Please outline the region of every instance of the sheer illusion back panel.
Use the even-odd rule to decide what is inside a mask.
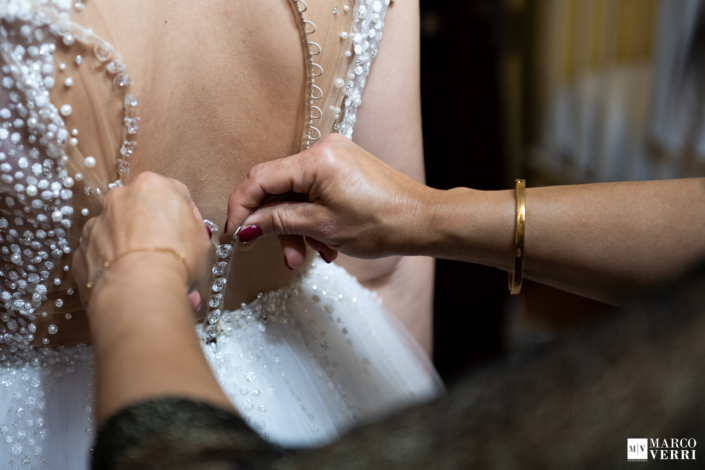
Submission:
[[[76,41],[69,46],[60,43],[54,55],[55,75],[55,84],[50,93],[51,101],[60,108],[66,105],[71,106],[71,113],[62,117],[73,143],[66,146],[66,166],[69,174],[82,176],[73,191],[73,203],[74,221],[69,240],[71,246],[77,248],[84,222],[100,213],[102,196],[118,175],[116,164],[123,137],[124,94],[114,89],[112,77],[106,70],[106,64],[96,59],[93,43],[86,44]],[[51,325],[58,325],[57,331],[50,337],[52,344],[74,345],[88,341],[88,327],[79,295],[66,295],[71,290],[77,290],[69,270],[63,280],[64,288],[50,290],[47,304],[41,307],[48,315],[38,317],[37,330],[40,334],[34,341],[38,345],[46,336],[41,333],[48,331]],[[94,165],[87,168],[85,160],[93,157]],[[61,300],[62,305],[58,308],[56,300]],[[69,259],[61,267],[70,265]]]

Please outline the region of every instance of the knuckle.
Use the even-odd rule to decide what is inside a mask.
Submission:
[[[110,207],[115,204],[116,201],[121,195],[125,188],[117,187],[107,192],[103,198],[103,204],[104,208]]]
[[[232,193],[231,194],[228,199],[228,213],[230,213],[236,206],[239,200],[240,196],[239,192],[242,190],[239,188]]]
[[[190,193],[187,186],[182,182],[178,180],[174,179],[169,179],[170,183],[171,183],[180,191],[185,194],[190,194]]]
[[[318,145],[314,154],[315,163],[320,167],[331,167],[336,165],[338,161],[338,153],[337,146],[326,142]]]
[[[257,180],[261,179],[261,177],[265,172],[266,165],[262,163],[260,163],[251,168],[248,173],[247,178],[248,179],[253,180]]]
[[[152,172],[148,171],[143,171],[145,172],[140,172],[133,180],[135,184],[143,184],[147,183],[152,179],[154,174]]]
[[[310,231],[323,241],[327,242],[334,239],[336,231],[331,219],[324,214],[316,211],[313,211],[307,215],[310,227],[309,226]]]
[[[157,174],[153,172],[149,171],[145,171],[138,174],[134,180],[135,185],[140,188],[152,188],[162,186],[164,178]]]
[[[281,210],[272,210],[272,227],[274,231],[278,234],[285,235],[290,235],[289,230],[289,225],[286,218]]]

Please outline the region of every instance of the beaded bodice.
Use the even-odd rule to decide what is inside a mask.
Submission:
[[[88,4],[69,0],[0,0],[0,267],[0,296],[4,309],[0,315],[0,360],[3,364],[37,362],[36,345],[51,345],[59,328],[52,318],[69,319],[82,309],[70,269],[72,251],[77,247],[84,222],[99,213],[102,195],[127,180],[137,157],[142,95],[135,93],[130,66],[110,43],[84,25],[81,17]],[[351,138],[367,75],[382,35],[383,19],[390,0],[280,0],[289,3],[298,25],[304,54],[305,87],[299,148],[307,148],[328,133],[339,132]],[[208,285],[208,321],[203,337],[214,339],[219,333],[220,311],[225,310],[224,290],[229,278],[232,246],[214,243],[212,258],[212,278]],[[90,108],[95,119],[81,126],[77,115]],[[215,231],[218,225],[207,222]]]

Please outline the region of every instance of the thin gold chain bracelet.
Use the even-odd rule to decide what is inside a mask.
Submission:
[[[183,252],[179,252],[171,248],[163,247],[154,247],[152,248],[139,248],[126,251],[115,257],[113,260],[104,262],[100,270],[96,273],[91,281],[86,284],[87,289],[92,289],[109,268],[113,266],[120,259],[128,255],[140,252],[153,252],[167,254],[174,257],[184,265],[189,280],[191,278],[190,271],[186,262],[186,254]]]

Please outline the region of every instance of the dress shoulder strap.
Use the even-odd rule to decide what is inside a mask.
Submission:
[[[362,94],[373,60],[377,53],[384,25],[384,19],[390,0],[292,0],[303,21],[309,63],[310,113],[309,125],[302,140],[302,148],[307,148],[325,135],[336,132],[352,138],[357,109],[362,104]]]

